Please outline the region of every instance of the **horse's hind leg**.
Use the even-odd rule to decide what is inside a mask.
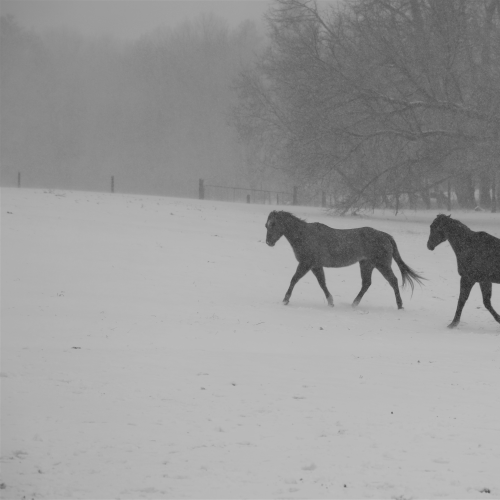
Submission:
[[[393,272],[390,265],[382,264],[384,265],[377,265],[376,267],[388,282],[394,291],[398,309],[403,309],[403,305],[398,286],[398,282],[397,278]]]
[[[500,316],[494,309],[491,304],[492,288],[492,282],[480,282],[480,286],[483,297],[483,303],[486,308],[493,316],[496,321],[500,323]]]
[[[360,291],[354,300],[352,306],[355,307],[359,304],[362,298],[368,289],[371,285],[372,281],[371,279],[373,270],[375,266],[371,261],[363,260],[360,262],[360,266],[362,282],[362,287]]]
[[[462,276],[460,283],[460,293],[456,311],[454,318],[447,328],[454,328],[459,324],[463,308],[469,296],[471,290],[475,282],[463,277]]]
[[[283,301],[284,305],[288,304],[294,287],[297,282],[311,269],[308,265],[301,263],[300,262],[295,273],[291,280],[290,285],[287,291]]]
[[[329,306],[333,307],[334,306],[333,299],[326,285],[324,270],[322,267],[315,267],[317,268],[312,268],[312,271],[316,277],[320,286],[324,292]]]

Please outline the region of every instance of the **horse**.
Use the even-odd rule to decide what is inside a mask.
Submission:
[[[475,232],[459,221],[448,216],[440,214],[434,220],[430,226],[430,233],[426,248],[432,251],[441,243],[448,240],[457,258],[458,273],[460,277],[460,293],[455,316],[447,328],[454,328],[460,323],[461,313],[472,288],[477,281],[480,285],[484,306],[500,324],[500,316],[491,305],[492,289],[492,283],[500,283],[500,240],[486,232]]]
[[[335,229],[317,222],[309,223],[286,211],[272,211],[269,215],[265,226],[267,230],[266,243],[272,248],[283,235],[288,240],[299,263],[282,303],[287,305],[297,282],[311,269],[326,297],[329,306],[333,306],[333,298],[326,285],[324,267],[346,267],[359,262],[360,266],[362,282],[361,290],[354,300],[352,306],[356,307],[370,286],[373,269],[378,269],[393,289],[398,309],[404,309],[398,286],[398,281],[391,268],[392,258],[396,261],[402,275],[402,285],[409,283],[413,293],[414,281],[420,284],[423,279],[402,260],[395,241],[390,234],[367,227],[343,230]]]

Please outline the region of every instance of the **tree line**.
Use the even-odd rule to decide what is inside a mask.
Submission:
[[[2,16],[0,30],[1,149],[2,185],[14,185],[20,171],[25,185],[100,190],[108,189],[110,176],[114,175],[116,190],[195,197],[199,177],[210,183],[284,191],[300,185],[300,201],[306,202],[324,191],[341,212],[363,208],[451,206],[496,210],[500,179],[500,0],[353,0],[331,3],[308,0],[273,0],[266,16],[267,37],[250,21],[231,29],[225,21],[206,15],[173,29],[159,29],[129,43],[108,38],[88,39],[70,31],[58,30],[39,34],[21,27],[12,16]]]
[[[365,207],[431,206],[431,197],[446,207],[453,201],[464,208],[496,209],[500,167],[500,0],[355,0],[326,7],[311,0],[275,0],[267,16],[270,40],[267,48],[254,66],[240,73],[237,83],[239,101],[232,117],[250,161],[265,169],[285,171],[289,177],[312,193],[322,188],[333,194],[337,208],[344,212]]]

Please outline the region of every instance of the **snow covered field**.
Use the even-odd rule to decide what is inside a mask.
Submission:
[[[405,310],[397,311],[393,291],[376,270],[373,284],[356,310],[349,306],[361,287],[359,266],[326,270],[327,282],[336,304],[330,308],[312,273],[297,284],[289,306],[280,304],[297,264],[284,237],[273,249],[265,246],[265,221],[270,210],[276,207],[168,198],[61,191],[1,189],[2,258],[2,359],[1,374],[2,404],[1,478],[2,498],[392,498],[402,500],[422,498],[500,498],[500,326],[483,307],[479,287],[474,287],[457,330],[446,329],[454,313],[460,285],[454,255],[447,242],[432,252],[427,250],[428,227],[437,212],[338,218],[327,217],[317,208],[292,207],[294,214],[339,228],[371,226],[393,234],[404,261],[428,279],[424,287],[402,293]],[[455,213],[456,217],[473,228],[500,236],[500,215]],[[493,287],[493,306],[500,311],[499,285]]]

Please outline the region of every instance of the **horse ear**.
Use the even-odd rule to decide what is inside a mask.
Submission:
[[[451,218],[451,214],[446,217]]]

